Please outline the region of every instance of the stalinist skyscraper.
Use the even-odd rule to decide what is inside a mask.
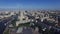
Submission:
[[[24,17],[23,12],[22,10],[20,13],[20,21],[22,21]]]

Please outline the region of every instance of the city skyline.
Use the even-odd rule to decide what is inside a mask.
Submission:
[[[40,8],[45,9],[60,9],[60,0],[0,0],[0,8],[7,9],[5,8],[9,8],[18,9],[16,8],[23,9],[42,9]]]

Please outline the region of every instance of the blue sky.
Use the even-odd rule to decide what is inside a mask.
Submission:
[[[0,0],[0,8],[12,8],[17,9],[15,8],[26,9],[42,9],[40,8],[45,9],[60,9],[60,0]]]

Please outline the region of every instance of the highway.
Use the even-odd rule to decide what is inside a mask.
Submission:
[[[9,17],[1,20],[0,23],[0,34],[4,34],[3,33],[5,29],[11,22],[12,21],[17,17],[15,16],[11,16],[13,17]]]

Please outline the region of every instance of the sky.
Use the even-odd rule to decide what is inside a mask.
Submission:
[[[16,8],[21,9],[60,9],[60,0],[0,0],[0,8],[6,8],[4,9],[9,8],[18,9]]]

